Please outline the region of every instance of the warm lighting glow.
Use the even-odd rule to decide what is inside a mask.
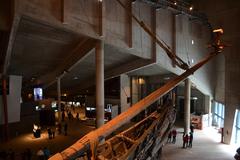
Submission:
[[[29,100],[30,99],[31,99],[33,95],[30,93],[28,95]]]
[[[177,2],[174,2],[174,5],[177,5]]]
[[[193,6],[192,5],[189,9],[191,12],[193,10]]]
[[[66,97],[68,95],[65,93],[62,95]]]
[[[223,34],[223,30],[224,29],[221,28],[213,30],[214,33],[219,33]]]
[[[139,78],[138,81],[138,82],[140,85],[145,83],[144,79],[143,78]]]
[[[194,44],[194,40],[191,41],[192,45]]]
[[[102,2],[102,0],[97,0],[100,2]]]

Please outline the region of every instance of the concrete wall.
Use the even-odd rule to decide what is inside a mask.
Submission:
[[[205,0],[200,3],[196,1],[196,5],[202,10],[207,13],[210,21],[215,28],[220,27],[224,28],[224,33],[223,40],[227,43],[232,45],[223,51],[225,57],[220,58],[218,64],[220,64],[219,68],[215,74],[219,78],[217,79],[216,94],[216,101],[225,102],[225,118],[224,127],[225,131],[224,136],[224,143],[230,143],[231,139],[233,124],[234,117],[236,109],[240,107],[240,94],[239,90],[240,86],[240,66],[239,62],[240,58],[239,52],[240,48],[240,34],[239,30],[240,26],[240,22],[238,20],[240,15],[240,11],[239,9],[240,5],[240,1],[236,1],[232,0],[231,1],[225,0],[215,0],[209,1]]]
[[[148,58],[148,59],[152,57],[152,42],[150,37],[139,26],[134,20],[132,20],[123,8],[119,5],[117,1],[108,0],[104,0],[102,7],[103,12],[101,12],[101,6],[99,1],[95,0],[63,0],[65,1],[53,0],[46,1],[38,0],[33,1],[31,0],[15,0],[15,15],[20,17],[24,15],[51,25],[67,29],[72,30],[77,33],[87,36],[99,39],[104,39],[106,43],[122,48],[127,48],[133,50],[130,53],[137,55],[144,58]],[[128,8],[132,8],[133,12],[138,18],[149,26],[149,28],[152,28],[151,7],[143,3],[137,2],[133,4],[126,0],[121,0]],[[103,27],[103,36],[101,36],[100,31]],[[101,13],[103,14],[103,18],[100,17]]]
[[[9,75],[9,93],[7,96],[8,121],[9,123],[18,122],[20,121],[20,105],[21,93],[22,81],[22,77],[20,76],[15,76],[11,75],[10,77]],[[4,114],[3,109],[2,96],[0,96],[0,124],[3,124],[4,122]]]
[[[157,35],[166,42],[166,44],[172,48],[176,47],[176,54],[186,62],[187,62],[192,66],[194,65],[206,56],[210,52],[206,47],[209,42],[210,38],[210,31],[208,27],[204,25],[199,22],[190,21],[188,17],[184,15],[176,15],[175,18],[171,12],[163,9],[160,9],[157,13]],[[214,62],[212,61],[200,69],[190,77],[191,80],[197,87],[200,90],[205,94],[212,95],[214,94],[215,82],[215,77],[213,73],[215,72]],[[170,60],[159,46],[157,46],[157,60],[160,66],[161,66],[178,75],[184,71],[178,68],[174,68]],[[176,28],[174,36],[174,26]]]
[[[138,25],[134,19],[132,22],[132,30],[133,48],[140,52],[141,56],[142,57],[147,58],[151,58],[152,52],[152,41],[150,36]],[[153,22],[151,11],[151,7],[143,3],[137,2],[136,1],[133,5],[133,13],[139,20],[144,22],[148,29],[149,28],[151,31]]]

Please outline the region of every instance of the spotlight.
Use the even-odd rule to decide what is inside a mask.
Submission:
[[[177,2],[174,2],[174,5],[177,5]]]
[[[189,10],[192,11],[193,10],[193,6],[190,6]]]

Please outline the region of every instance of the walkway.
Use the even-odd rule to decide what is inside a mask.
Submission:
[[[201,130],[195,130],[194,133],[193,147],[191,148],[183,149],[182,146],[182,133],[178,133],[177,139],[177,143],[175,144],[166,144],[163,149],[163,155],[161,160],[213,160],[232,160],[236,150],[236,147],[231,147],[231,146],[220,143],[220,134],[217,133],[215,129],[212,128],[208,128],[203,131]],[[183,132],[183,128],[178,128],[177,131],[179,132]]]

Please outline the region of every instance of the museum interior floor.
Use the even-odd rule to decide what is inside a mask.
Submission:
[[[169,143],[164,146],[162,160],[188,160],[193,159],[198,160],[211,160],[215,159],[220,160],[232,160],[236,150],[237,146],[233,146],[222,144],[220,142],[220,136],[215,129],[211,128],[207,128],[203,130],[195,130],[194,135],[193,148],[182,149],[182,134],[183,128],[177,127],[178,134],[177,137],[177,142],[174,144]],[[33,155],[33,159],[37,159],[36,154],[37,150],[41,147],[48,147],[52,154],[61,151],[72,144],[78,139],[90,131],[94,129],[94,127],[90,125],[87,125],[87,123],[76,119],[69,121],[67,121],[68,125],[68,136],[60,135],[56,134],[54,139],[48,139],[47,131],[43,131],[41,138],[34,138],[32,133],[20,135],[12,139],[6,143],[0,143],[0,151],[8,151],[11,147],[15,151],[16,159],[21,159],[21,154],[26,148],[30,148]]]

